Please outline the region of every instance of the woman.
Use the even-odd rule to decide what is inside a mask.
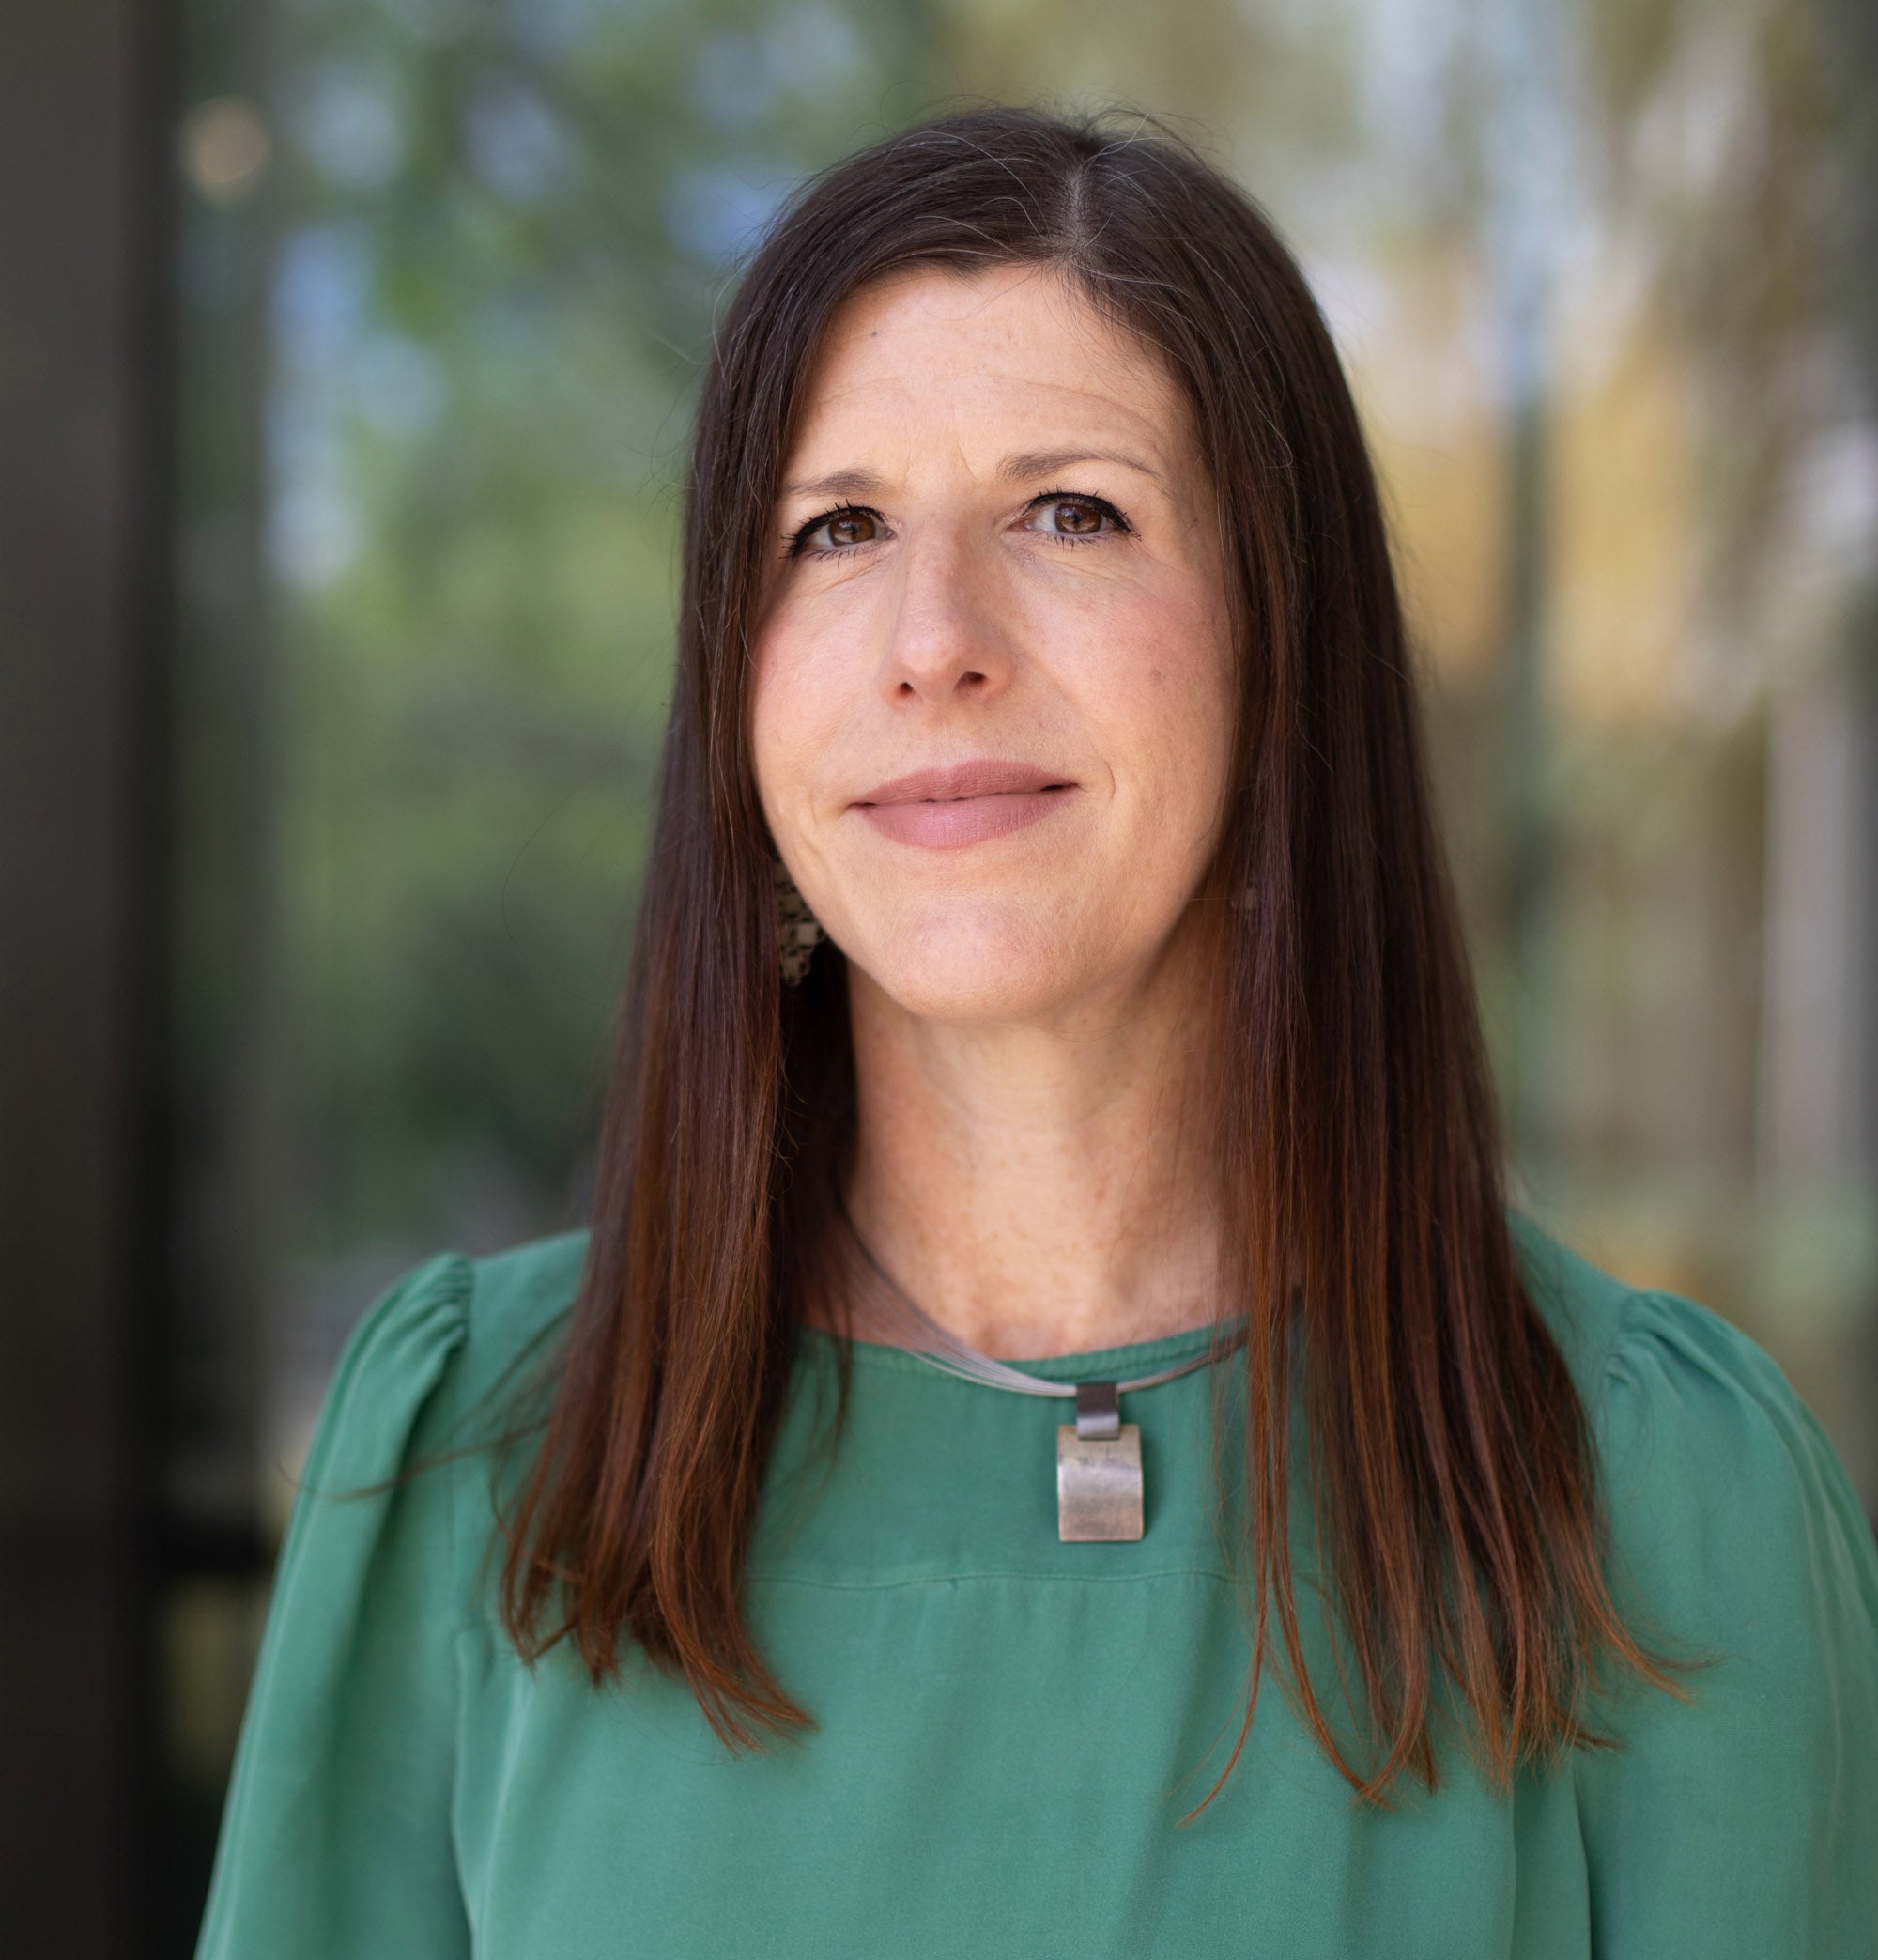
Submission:
[[[1296,267],[1255,208],[1194,158],[1162,141],[998,110],[915,128],[825,173],[772,228],[719,332],[695,432],[678,686],[590,1232],[415,1270],[365,1316],[331,1387],[287,1542],[222,1834],[202,1955],[1870,1955],[1878,1934],[1878,1559],[1840,1464],[1773,1364],[1696,1304],[1620,1286],[1509,1211],[1468,973],[1431,816],[1405,640],[1373,478],[1338,361]]]

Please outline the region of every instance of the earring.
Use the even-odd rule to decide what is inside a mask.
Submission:
[[[799,984],[807,973],[816,946],[827,936],[779,858],[773,866],[773,883],[781,980],[791,986]]]

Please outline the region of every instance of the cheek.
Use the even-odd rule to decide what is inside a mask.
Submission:
[[[1100,662],[1092,666],[1086,696],[1089,711],[1112,733],[1116,763],[1134,776],[1133,789],[1143,803],[1158,803],[1170,820],[1178,812],[1199,810],[1208,818],[1222,793],[1229,757],[1236,692],[1229,632],[1218,610],[1191,601],[1141,607],[1114,622]]]
[[[825,733],[819,712],[824,690],[817,687],[812,653],[786,630],[771,629],[758,637],[753,652],[749,703],[751,753],[759,795],[774,831],[787,828],[809,792],[813,764],[825,747]]]

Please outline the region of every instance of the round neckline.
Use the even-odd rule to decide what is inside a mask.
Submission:
[[[1185,1359],[1210,1347],[1219,1327],[1231,1327],[1239,1316],[1141,1341],[1063,1354],[1036,1357],[995,1357],[1007,1366],[1050,1380],[1073,1381],[1120,1380],[1155,1372],[1159,1366]],[[956,1379],[902,1345],[848,1337],[855,1360],[941,1379]],[[796,1331],[824,1351],[832,1352],[845,1337],[800,1321]]]

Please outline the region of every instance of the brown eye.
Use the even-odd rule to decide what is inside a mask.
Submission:
[[[824,514],[802,526],[788,544],[791,556],[830,557],[879,540],[885,533],[882,522],[874,513],[858,506],[846,506]]]
[[[1060,502],[1051,507],[1051,515],[1055,527],[1060,532],[1070,534],[1082,534],[1100,530],[1102,519],[1100,512],[1088,506],[1068,502]]]
[[[876,530],[875,521],[869,514],[850,511],[828,519],[826,527],[830,542],[839,547],[856,545],[873,541]]]
[[[1085,494],[1045,493],[1034,501],[1027,526],[1061,542],[1078,542],[1109,534],[1126,534],[1131,529],[1119,511],[1104,500]]]

